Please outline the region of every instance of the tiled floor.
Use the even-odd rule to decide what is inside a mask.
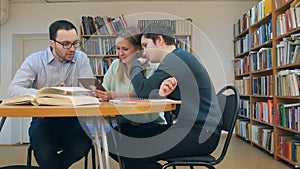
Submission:
[[[273,156],[258,148],[250,145],[250,144],[239,138],[233,138],[226,156],[225,155],[225,159],[215,168],[224,169],[287,169],[294,168],[294,166],[288,164],[280,160],[278,161],[274,160]],[[26,164],[27,152],[27,145],[20,146],[0,146],[0,166],[3,166],[17,164]],[[83,159],[72,166],[70,169],[83,169]],[[111,161],[111,169],[118,169],[118,165],[115,161]],[[179,169],[184,169],[187,167],[179,167]],[[91,163],[89,163],[89,168],[91,168]],[[34,160],[34,165],[36,164]],[[197,167],[200,168],[202,167]]]

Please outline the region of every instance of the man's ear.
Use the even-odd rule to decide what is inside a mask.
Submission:
[[[55,43],[53,40],[49,40],[49,45],[53,48],[55,44]]]
[[[159,47],[160,46],[164,45],[165,42],[163,37],[161,36],[163,35],[158,35],[156,39],[156,43]]]

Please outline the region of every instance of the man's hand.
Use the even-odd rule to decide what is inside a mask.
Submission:
[[[170,78],[164,80],[160,86],[159,93],[160,96],[166,96],[173,92],[177,86],[177,81],[174,77],[170,77]]]
[[[67,87],[67,85],[63,82],[59,84],[59,87]]]
[[[149,63],[149,59],[147,58],[137,58],[137,59],[141,64],[141,66],[145,69],[148,65],[149,67],[148,61]]]

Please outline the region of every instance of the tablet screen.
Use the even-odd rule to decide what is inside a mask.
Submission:
[[[97,78],[89,77],[78,77],[79,83],[84,87],[88,89],[94,89],[92,88],[96,87],[96,89],[104,91],[106,91],[104,87],[102,85]]]

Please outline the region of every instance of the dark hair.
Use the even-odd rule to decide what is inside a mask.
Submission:
[[[71,22],[64,20],[58,20],[54,22],[50,25],[49,30],[49,36],[50,40],[54,40],[56,39],[57,31],[60,30],[70,30],[75,29],[76,33],[78,33],[76,28]]]
[[[143,29],[141,33],[145,38],[149,38],[152,39],[152,40],[155,45],[156,40],[159,35],[161,35],[165,41],[167,45],[175,45],[175,42],[174,31],[171,26],[168,26],[164,24],[160,23],[150,23],[144,30]]]

